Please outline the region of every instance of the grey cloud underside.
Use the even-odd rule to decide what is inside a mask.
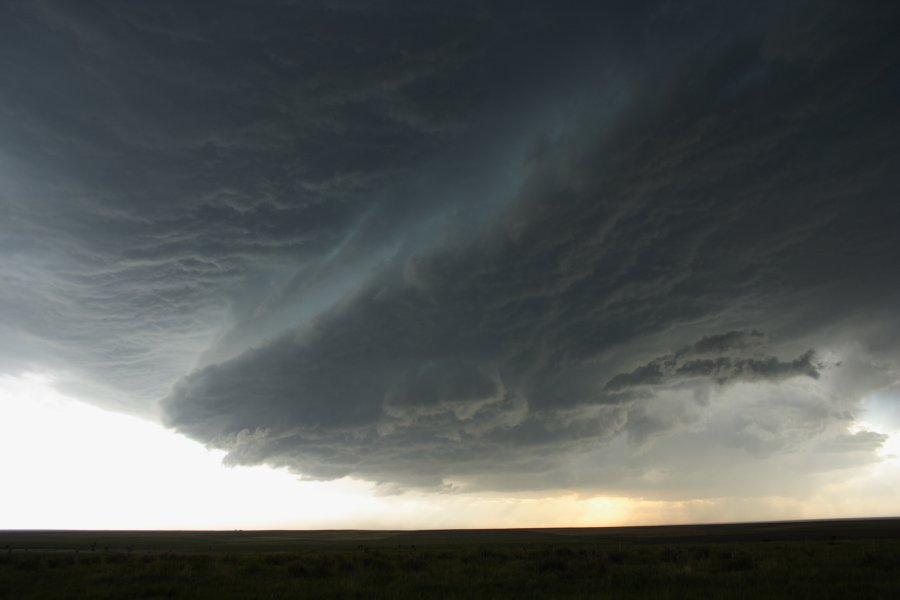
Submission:
[[[132,5],[11,4],[4,39],[19,40],[2,65],[17,84],[4,94],[2,163],[10,188],[4,191],[2,325],[18,343],[0,348],[4,365],[54,363],[116,388],[137,411],[160,399],[165,424],[228,453],[230,463],[284,465],[305,476],[328,479],[350,475],[402,487],[464,484],[472,489],[569,487],[685,497],[750,485],[730,472],[761,472],[776,459],[799,475],[870,462],[885,437],[875,432],[846,433],[868,393],[897,383],[900,298],[900,144],[898,10],[890,6],[708,3],[694,10],[669,3],[636,3],[626,12],[596,6],[567,9],[536,3],[464,5],[294,5],[249,12],[230,2],[214,16],[179,2],[151,10]],[[28,55],[27,29],[38,27],[49,37],[39,53]]]
[[[461,179],[480,185],[486,175],[485,156],[471,151],[474,133],[485,129],[498,138],[507,135],[509,113],[524,77],[545,71],[558,53],[551,42],[558,24],[528,10],[501,25],[481,8],[447,11],[440,6],[426,7],[297,4],[291,7],[258,8],[239,3],[125,3],[10,2],[2,8],[3,142],[0,169],[4,182],[2,210],[3,286],[4,363],[14,369],[49,365],[112,387],[105,403],[140,411],[161,395],[222,334],[235,349],[213,348],[204,363],[235,354],[328,306],[391,249],[385,240],[402,239],[411,227],[449,199],[433,191],[457,181],[453,194],[478,200]],[[505,51],[509,37],[529,39],[527,54]],[[440,155],[443,172],[428,167]],[[502,72],[505,85],[493,84]]]
[[[462,215],[456,232],[399,253],[372,280],[311,323],[222,365],[199,371],[181,381],[165,404],[170,425],[230,451],[233,462],[285,464],[313,477],[355,476],[408,485],[435,485],[460,478],[480,486],[598,485],[628,478],[601,468],[608,456],[576,475],[561,467],[622,435],[642,448],[654,440],[695,430],[697,439],[758,457],[796,449],[846,423],[858,406],[858,390],[845,397],[778,384],[799,378],[816,385],[825,366],[808,346],[838,344],[854,333],[832,325],[862,313],[887,320],[898,295],[896,265],[878,258],[900,255],[900,246],[884,225],[900,223],[894,197],[897,159],[883,121],[894,84],[886,68],[898,58],[892,43],[870,46],[855,38],[840,40],[848,46],[821,66],[786,56],[775,33],[680,55],[671,77],[649,83],[611,129],[588,135],[570,129],[535,146],[514,196],[494,218],[473,225]],[[717,386],[761,382],[760,400],[733,414],[718,404],[734,393]],[[683,348],[647,362],[644,341]],[[847,156],[848,147],[866,149],[864,156]],[[752,329],[716,334],[733,324]]]

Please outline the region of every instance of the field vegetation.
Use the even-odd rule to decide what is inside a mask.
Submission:
[[[900,599],[900,520],[857,522],[826,522],[817,524],[736,526],[575,530],[533,530],[424,532],[0,532],[0,598],[216,598],[466,598],[875,598]]]

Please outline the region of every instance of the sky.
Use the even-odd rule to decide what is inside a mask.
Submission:
[[[900,494],[900,8],[896,2],[659,0],[647,2],[246,0],[180,2],[9,0],[0,9],[0,528],[192,529],[526,527],[739,521],[896,515]]]

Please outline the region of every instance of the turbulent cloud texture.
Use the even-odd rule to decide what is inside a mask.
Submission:
[[[790,361],[782,361],[777,358],[747,351],[758,346],[763,335],[756,331],[747,332],[733,331],[724,334],[705,336],[699,341],[676,352],[656,359],[629,372],[616,375],[605,386],[607,390],[618,391],[641,386],[654,386],[667,385],[699,378],[713,379],[720,384],[744,380],[779,380],[802,375],[817,379],[821,366],[813,363],[814,352],[810,350]]]
[[[10,2],[0,10],[1,67],[8,83],[0,97],[1,273],[0,369],[48,368],[98,403],[159,416],[165,424],[228,453],[231,463],[284,465],[310,478],[360,477],[389,485],[476,489],[588,489],[693,498],[756,485],[802,485],[806,474],[876,461],[883,433],[847,430],[862,416],[864,399],[900,380],[900,203],[900,42],[900,11],[889,3],[632,3],[628,5],[533,3],[214,3]],[[753,479],[778,461],[783,477]]]

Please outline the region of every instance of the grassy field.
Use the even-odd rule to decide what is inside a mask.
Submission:
[[[900,519],[626,528],[434,531],[98,532],[0,531],[0,598],[451,598],[900,598]]]

